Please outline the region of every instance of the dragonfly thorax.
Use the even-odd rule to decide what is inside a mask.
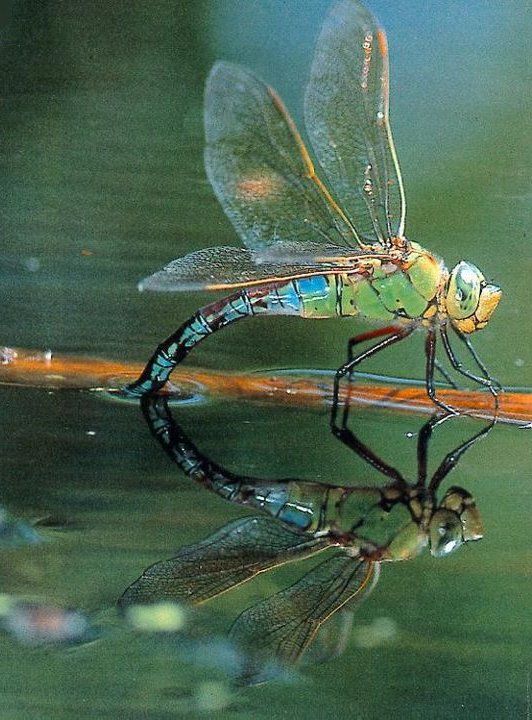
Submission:
[[[445,290],[444,302],[446,313],[455,327],[460,331],[468,334],[485,327],[501,298],[501,290],[498,286],[487,283],[481,271],[471,263],[460,261],[451,272]]]

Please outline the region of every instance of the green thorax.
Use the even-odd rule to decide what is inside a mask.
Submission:
[[[254,314],[264,312],[271,314],[296,314],[305,318],[325,318],[360,315],[372,320],[391,322],[399,318],[418,319],[431,317],[437,310],[437,295],[447,275],[444,265],[436,258],[416,244],[405,242],[405,248],[392,250],[387,254],[382,252],[361,256],[352,261],[352,269],[334,273],[332,272],[296,278],[268,289],[266,295],[259,294],[251,299]]]
[[[391,487],[385,489],[353,488],[344,497],[338,510],[336,531],[340,532],[345,536],[351,536],[354,543],[364,552],[375,551],[379,559],[391,561],[405,560],[417,556],[428,543],[427,522],[432,510],[432,503],[429,497]]]
[[[359,314],[370,319],[388,321],[401,317],[411,319],[422,318],[435,311],[437,295],[446,271],[442,263],[429,253],[416,244],[409,244],[409,249],[399,257],[390,256],[389,260],[379,258],[363,260],[359,271],[341,276],[342,288],[341,315],[346,316]]]

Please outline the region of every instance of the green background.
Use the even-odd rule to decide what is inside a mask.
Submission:
[[[132,2],[19,1],[5,7],[0,42],[2,121],[0,196],[3,241],[0,250],[0,344],[144,361],[157,343],[211,296],[137,294],[136,281],[188,250],[239,242],[212,194],[203,170],[202,97],[204,80],[213,61],[223,58],[245,64],[277,88],[300,123],[302,94],[316,36],[329,4],[320,0],[204,0]],[[498,427],[461,462],[454,480],[477,496],[487,530],[483,541],[442,562],[427,558],[387,567],[373,596],[357,611],[356,626],[391,617],[399,630],[389,644],[369,649],[357,646],[356,628],[344,656],[328,664],[306,669],[294,686],[272,685],[232,695],[225,672],[184,662],[170,641],[109,632],[96,643],[72,650],[28,649],[0,637],[0,718],[167,718],[198,713],[206,681],[228,694],[218,717],[479,718],[525,717],[530,710],[531,580],[530,515],[532,511],[529,436],[525,430]],[[524,2],[487,3],[374,0],[371,6],[388,31],[392,69],[392,122],[408,197],[407,235],[453,263],[470,259],[505,290],[501,306],[474,344],[493,372],[506,386],[530,386],[531,338],[529,310],[531,191],[530,13]],[[153,444],[135,406],[109,402],[85,393],[3,388],[0,408],[3,479],[0,503],[27,520],[49,515],[62,519],[46,545],[1,553],[1,591],[80,608],[113,627],[113,602],[144,567],[201,538],[240,513],[189,485]],[[326,414],[224,403],[182,408],[178,417],[199,447],[237,472],[266,477],[294,476],[340,483],[371,480],[373,473],[328,435]],[[214,368],[337,367],[353,322],[261,319],[227,329],[198,348],[189,363]],[[419,420],[360,412],[354,421],[363,438],[411,476],[416,466],[413,439]],[[262,579],[211,604],[210,620],[222,627],[243,608],[301,574],[296,569]],[[421,334],[374,360],[371,370],[421,378],[423,361]],[[435,441],[434,462],[477,426],[461,419],[444,428]]]

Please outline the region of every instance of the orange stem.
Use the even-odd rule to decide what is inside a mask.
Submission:
[[[226,373],[197,369],[179,368],[173,373],[168,392],[180,394],[193,392],[208,396],[219,396],[303,407],[322,407],[332,402],[332,378],[323,377],[317,378],[263,372],[259,373]],[[136,378],[142,369],[140,365],[105,360],[97,358],[57,355],[24,349],[4,348],[0,353],[0,383],[30,386],[53,389],[66,388],[116,390]],[[429,414],[435,411],[422,386],[394,385],[391,380],[389,384],[355,382],[343,388],[340,400],[344,400],[349,392],[351,405],[378,408],[391,408],[399,411]],[[493,397],[484,391],[442,389],[438,392],[442,400],[475,417],[489,418],[493,416]],[[532,392],[505,392],[500,395],[499,421],[523,425],[532,422]]]

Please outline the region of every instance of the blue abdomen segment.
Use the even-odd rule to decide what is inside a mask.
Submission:
[[[285,284],[274,287],[268,292],[265,311],[271,314],[285,314],[299,315],[303,317],[317,317],[321,315],[329,317],[333,313],[336,303],[336,292],[335,283],[331,283],[326,275],[317,275],[304,278],[294,279]]]
[[[258,303],[268,293],[264,290],[260,293],[255,293],[256,297],[250,297],[245,289],[237,293],[204,307],[182,325],[170,336],[160,344],[148,362],[139,378],[134,382],[126,386],[123,391],[126,396],[133,397],[139,397],[156,392],[164,386],[174,368],[187,356],[190,350],[215,331],[237,320],[254,315],[253,305]]]
[[[158,347],[139,378],[124,389],[126,396],[137,397],[156,392],[165,384],[174,368],[187,356],[190,350],[211,334],[231,323],[241,319],[259,314],[297,315],[303,317],[331,317],[336,313],[338,304],[336,298],[335,279],[324,275],[318,275],[310,277],[294,279],[282,284],[275,284],[246,288],[201,309]]]

